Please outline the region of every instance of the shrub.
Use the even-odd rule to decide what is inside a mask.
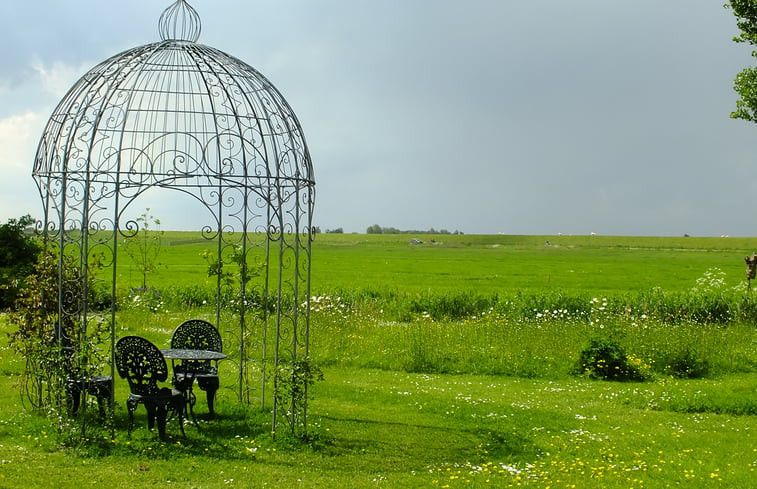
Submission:
[[[147,289],[147,275],[159,269],[162,265],[158,260],[162,247],[162,237],[164,232],[159,230],[160,220],[150,214],[150,210],[148,207],[143,214],[135,220],[135,224],[142,227],[140,231],[136,231],[132,237],[124,240],[124,250],[132,260],[142,275],[142,289]],[[155,226],[158,230],[151,229],[151,226]]]
[[[643,381],[647,376],[647,368],[637,357],[627,355],[624,348],[617,342],[605,337],[595,337],[590,339],[588,345],[581,350],[576,368],[575,373],[587,375],[592,378],[620,381]]]
[[[71,378],[87,378],[99,372],[105,361],[103,346],[108,328],[106,321],[96,316],[89,316],[86,330],[78,313],[87,293],[92,294],[92,288],[83,288],[85,277],[74,257],[66,256],[59,262],[58,257],[49,253],[42,255],[19,293],[12,312],[8,316],[8,323],[17,328],[10,335],[9,346],[26,360],[25,368],[19,383],[23,401],[37,411],[54,415],[64,403],[67,381]],[[63,277],[66,288],[60,296],[64,300],[59,305],[59,276]],[[91,275],[85,276],[91,287],[94,271],[90,270]],[[63,418],[58,418],[62,429],[65,424]]]
[[[297,430],[297,424],[305,422],[308,401],[312,398],[310,391],[315,382],[324,380],[324,376],[320,367],[307,356],[303,359],[291,361],[282,360],[275,369],[274,393],[275,401],[281,411],[285,411],[291,433],[295,434]],[[307,431],[307,426],[302,425],[303,433]]]

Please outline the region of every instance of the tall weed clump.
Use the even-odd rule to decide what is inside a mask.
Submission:
[[[710,374],[710,364],[708,359],[694,346],[687,344],[666,352],[660,357],[661,372],[668,375],[679,378],[701,378]]]
[[[702,324],[716,323],[724,325],[742,321],[757,322],[757,301],[743,282],[733,286],[728,286],[726,273],[718,268],[710,268],[701,275],[690,290],[673,292],[665,291],[658,287],[640,293],[634,297],[630,297],[626,300],[634,310],[667,323],[696,322]]]
[[[563,317],[570,317],[571,319],[588,318],[591,312],[590,296],[583,294],[572,295],[567,293],[551,291],[528,293],[520,292],[506,296],[501,296],[499,302],[495,308],[502,315],[513,318],[528,319],[541,319],[545,316],[559,314]]]
[[[498,302],[498,296],[494,294],[484,295],[469,291],[454,293],[433,294],[429,293],[408,298],[407,303],[408,312],[412,315],[423,315],[437,321],[442,320],[454,320],[474,316],[492,308]]]

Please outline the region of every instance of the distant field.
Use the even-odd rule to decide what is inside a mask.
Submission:
[[[727,274],[728,285],[734,285],[745,282],[744,256],[757,250],[757,238],[629,237],[603,236],[425,235],[318,234],[313,244],[312,291],[317,294],[343,289],[393,290],[407,292],[437,292],[469,290],[480,292],[513,292],[617,293],[643,291],[657,286],[669,291],[684,291],[694,286],[696,279],[710,268],[718,268]],[[197,232],[165,232],[160,260],[165,266],[148,277],[148,284],[159,288],[172,285],[212,285],[206,274],[207,266],[201,255],[204,250],[213,250],[214,242],[205,242]],[[142,277],[123,254],[120,258],[119,281],[120,286],[140,286]],[[422,239],[423,244],[410,244],[412,238]]]

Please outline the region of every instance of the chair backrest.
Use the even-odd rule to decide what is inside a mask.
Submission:
[[[160,389],[157,382],[165,382],[168,377],[168,369],[166,361],[159,348],[148,340],[138,336],[127,336],[117,340],[115,353],[117,370],[120,376],[128,381],[132,394],[145,395],[156,394]]]
[[[191,319],[180,324],[174,332],[171,341],[171,348],[184,349],[211,350],[210,351],[222,352],[222,339],[220,334],[216,328],[209,322],[201,319]]]
[[[171,348],[184,349],[206,350],[222,352],[222,339],[220,334],[216,328],[209,322],[201,319],[190,319],[180,324],[173,333],[171,341]],[[210,361],[187,361],[182,364],[185,368],[188,368],[197,373],[215,373]]]

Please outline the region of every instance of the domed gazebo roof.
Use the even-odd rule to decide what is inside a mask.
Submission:
[[[196,11],[183,0],[178,0],[160,17],[159,28],[162,41],[134,48],[114,56],[91,69],[68,92],[50,118],[38,148],[33,174],[38,181],[61,177],[71,181],[90,181],[106,196],[117,189],[127,197],[134,197],[150,186],[171,186],[193,194],[209,205],[216,204],[202,188],[225,186],[243,187],[269,199],[271,186],[300,189],[314,184],[311,162],[301,127],[293,111],[276,88],[259,72],[242,61],[219,50],[197,43],[200,32],[200,22]]]

